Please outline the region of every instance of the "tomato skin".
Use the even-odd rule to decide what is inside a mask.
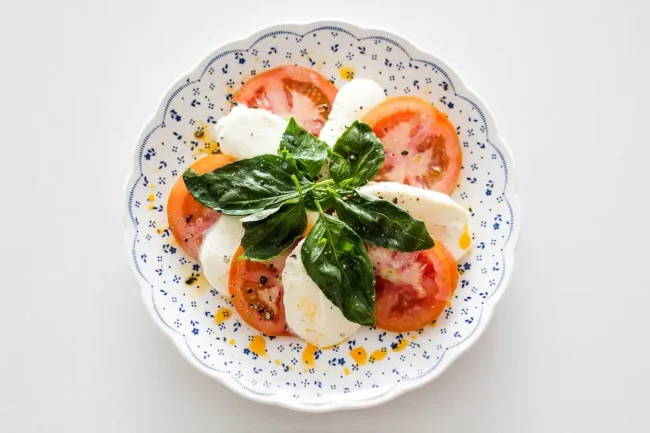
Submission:
[[[462,166],[462,152],[456,129],[443,113],[421,98],[410,96],[404,96],[389,99],[373,108],[362,120],[370,125],[384,146],[386,160],[375,180],[380,181],[393,181],[449,194],[453,191],[457,184]]]
[[[375,314],[377,327],[388,331],[399,332],[409,332],[419,329],[435,320],[445,308],[451,296],[452,275],[450,271],[448,259],[440,244],[428,250],[409,253],[400,253],[374,247],[369,247],[369,254],[375,268],[376,284],[376,310]],[[419,282],[417,288],[404,279],[417,276]],[[388,258],[388,254],[392,254],[393,258]]]
[[[269,336],[285,336],[292,335],[287,326],[283,301],[283,286],[280,278],[285,265],[286,259],[292,249],[286,250],[283,254],[267,262],[256,262],[239,258],[243,253],[243,249],[240,245],[233,256],[230,269],[229,282],[229,288],[232,303],[243,320],[253,328]]]
[[[318,72],[299,66],[280,66],[252,77],[234,94],[234,100],[238,103],[253,108],[265,109],[285,118],[294,117],[298,124],[317,136],[328,117],[337,92],[337,88]]]
[[[169,227],[176,241],[191,258],[198,259],[198,255],[203,239],[204,232],[212,226],[220,218],[220,213],[206,207],[194,199],[188,191],[182,178],[179,177],[172,189],[167,202],[167,217]],[[219,154],[205,156],[192,164],[190,168],[200,174],[207,173],[236,160],[233,156],[225,154]]]

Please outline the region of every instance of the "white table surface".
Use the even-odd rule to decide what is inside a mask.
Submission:
[[[0,104],[2,271],[0,306],[0,432],[28,432],[348,432],[650,432],[650,300],[648,212],[650,159],[650,84],[650,7],[648,1],[448,1],[398,0],[363,8],[351,0],[307,1],[135,1],[4,1],[0,15]],[[313,415],[255,404],[237,396],[188,365],[146,312],[127,262],[123,236],[124,181],[138,136],[171,84],[220,44],[276,22],[320,20],[334,18],[396,31],[448,61],[488,104],[516,158],[524,216],[516,267],[510,284],[484,337],[437,381],[386,405],[366,410]]]

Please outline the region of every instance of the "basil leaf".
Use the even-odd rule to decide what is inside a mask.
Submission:
[[[429,234],[423,221],[412,216],[403,209],[388,201],[364,194],[356,194],[349,198],[334,197],[334,206],[337,217],[351,227],[365,242],[393,250],[404,252],[410,252],[428,249],[434,247],[434,241]]]
[[[327,210],[334,208],[334,203],[332,195],[328,192],[326,187],[315,187],[304,196],[305,206],[306,204],[307,209],[314,211],[318,211],[318,207],[315,202],[318,201],[322,209]]]
[[[330,161],[330,174],[337,184],[344,187],[352,187],[361,186],[376,176],[384,162],[385,157],[382,143],[378,139],[368,124],[355,121],[337,141],[329,155]]]
[[[264,219],[278,211],[281,207],[282,206],[277,206],[279,207],[275,207],[263,210],[240,219],[240,222],[244,223],[246,222],[250,222],[259,221]]]
[[[301,256],[302,262],[309,275],[333,304],[340,308],[344,316],[350,321],[364,325],[372,325],[376,322],[374,317],[375,301],[375,280],[373,268],[361,238],[345,223],[321,212],[320,217],[309,233],[301,249]]]
[[[241,257],[247,259],[257,261],[266,261],[275,258],[288,248],[303,234],[307,227],[307,219],[305,207],[301,200],[296,199],[282,205],[278,211],[261,220],[245,222],[243,225],[245,232],[241,242],[244,252]]]
[[[186,186],[193,197],[202,204],[212,209],[217,210],[229,215],[250,215],[272,207],[277,207],[288,200],[297,198],[299,194],[291,176],[296,175],[304,191],[308,191],[313,183],[287,161],[277,155],[262,155],[256,157],[233,162],[212,172],[200,175],[189,168],[183,176]]]
[[[298,168],[310,178],[316,177],[325,163],[329,147],[326,143],[320,140],[304,129],[299,126],[293,118],[291,118],[280,143],[278,154],[283,156],[283,152],[287,152],[292,156],[296,163]]]

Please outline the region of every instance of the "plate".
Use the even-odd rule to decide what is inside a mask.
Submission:
[[[147,306],[154,319],[192,365],[234,391],[253,400],[305,411],[328,411],[378,405],[435,379],[479,338],[506,287],[513,267],[513,255],[520,224],[512,157],[484,103],[464,85],[458,74],[436,56],[423,52],[404,39],[386,31],[363,29],[343,22],[318,22],[309,24],[275,26],[219,48],[173,86],[137,142],[133,172],[128,179],[126,195],[127,221],[126,237],[131,263]],[[388,96],[415,95],[427,99],[447,115],[457,129],[462,145],[464,162],[459,185],[452,197],[468,209],[472,217],[473,249],[459,264],[460,283],[451,303],[435,324],[413,333],[394,333],[365,327],[346,342],[332,348],[317,350],[295,337],[263,337],[238,318],[229,300],[218,295],[203,278],[200,264],[187,257],[174,241],[167,226],[165,208],[169,191],[185,168],[214,148],[209,127],[229,111],[233,94],[248,78],[276,66],[297,64],[320,72],[339,87],[354,77],[371,78],[383,86]]]

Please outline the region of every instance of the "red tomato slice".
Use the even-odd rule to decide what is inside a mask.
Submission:
[[[191,196],[181,176],[177,181],[170,193],[167,204],[167,212],[168,224],[175,239],[185,252],[194,259],[198,259],[198,253],[202,243],[204,232],[212,226],[220,216],[219,213],[202,205]],[[212,171],[236,160],[233,156],[225,154],[218,154],[204,157],[192,164],[191,168],[200,174]]]
[[[283,301],[283,286],[281,280],[281,275],[285,265],[286,259],[292,249],[289,249],[271,261],[261,262],[240,259],[244,249],[240,246],[234,254],[231,264],[229,278],[229,288],[235,308],[244,321],[257,330],[269,336],[293,335],[288,331]]]
[[[362,120],[370,125],[384,146],[385,162],[375,180],[380,181],[392,181],[450,194],[457,184],[462,164],[462,153],[459,140],[455,128],[443,113],[439,111],[428,102],[417,97],[404,96],[389,99],[372,109]]]
[[[399,332],[414,331],[430,323],[437,318],[444,309],[452,293],[452,278],[447,257],[439,243],[429,250],[407,253],[394,251],[374,246],[368,246],[368,253],[375,269],[376,283],[376,309],[375,313],[377,327],[390,331]]]
[[[335,86],[319,73],[309,69],[297,66],[282,66],[257,75],[248,80],[244,85],[234,96],[236,102],[252,108],[262,108],[285,118],[294,117],[299,125],[310,131],[313,135],[318,135],[329,115],[337,90]]]

